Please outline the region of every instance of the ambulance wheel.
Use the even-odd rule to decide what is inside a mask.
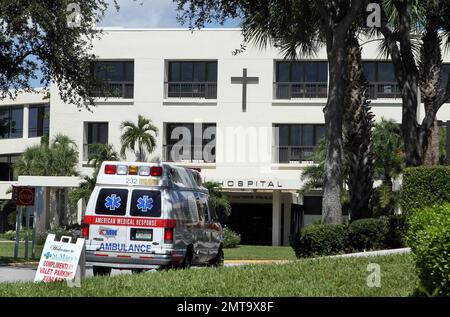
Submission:
[[[219,249],[219,251],[217,255],[214,259],[211,264],[216,267],[222,267],[224,264],[224,256],[223,249]]]
[[[107,267],[93,266],[93,272],[94,276],[110,276],[111,272],[111,268],[109,267]]]
[[[181,267],[185,269],[189,269],[192,265],[193,253],[191,248],[189,248],[186,253],[186,255],[183,262]]]

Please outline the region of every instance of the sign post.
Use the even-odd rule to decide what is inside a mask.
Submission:
[[[20,236],[21,227],[22,217],[22,207],[19,207],[16,221],[16,235],[14,251],[14,258],[17,259],[18,257],[19,246]]]
[[[25,245],[25,258],[28,259],[28,249],[29,237],[30,215],[29,206],[34,206],[35,196],[35,188],[29,187],[13,187],[13,192],[12,196],[18,208],[18,212],[16,228],[16,236],[14,252],[14,258],[18,258],[18,254],[20,239],[20,234],[21,228],[23,207],[25,206],[26,214],[26,222]]]
[[[36,233],[37,219],[37,215],[39,208],[39,199],[35,199],[35,206],[33,216],[33,222],[32,241],[32,259],[35,259],[36,257],[36,239],[37,241]],[[40,191],[38,187],[38,189],[37,188],[39,194]]]

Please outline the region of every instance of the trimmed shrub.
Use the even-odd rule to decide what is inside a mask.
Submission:
[[[224,248],[235,248],[240,244],[241,240],[240,235],[239,235],[235,232],[232,230],[228,228],[224,228],[223,230],[224,240]]]
[[[450,204],[447,203],[442,205],[420,210],[412,214],[409,220],[409,224],[407,238],[407,244],[411,247],[418,271],[419,276],[421,283],[422,290],[429,295],[450,296]]]
[[[349,239],[351,248],[356,251],[367,251],[383,249],[386,247],[386,239],[389,232],[389,223],[388,218],[384,217],[382,218],[378,218],[362,219],[352,222],[349,226]]]
[[[441,167],[421,167],[404,169],[403,182],[401,194],[401,207],[404,212],[410,212],[414,210],[429,207],[446,202],[450,202],[450,167],[439,166]]]
[[[349,244],[347,226],[345,225],[325,225],[321,224],[319,225],[311,225],[306,227],[291,238],[291,245],[294,250],[297,257],[300,258],[320,256],[334,255],[346,252]]]

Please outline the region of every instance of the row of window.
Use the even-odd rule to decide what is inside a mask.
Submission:
[[[274,99],[322,98],[326,98],[328,93],[328,63],[323,61],[287,62],[281,61],[276,63],[274,94]],[[218,65],[217,61],[168,61],[165,85],[165,98],[194,98],[217,99],[217,71]],[[92,72],[98,78],[106,82],[108,88],[106,92],[99,92],[96,97],[116,97],[129,99],[134,97],[134,61],[97,61],[92,64]],[[393,66],[391,62],[384,62],[366,61],[364,65],[364,73],[369,83],[368,95],[370,99],[389,98],[400,98],[400,91],[396,80]],[[443,68],[442,85],[446,85],[447,78],[450,73],[450,64],[445,64]]]
[[[165,130],[165,143],[163,146],[163,160],[170,162],[184,162],[207,163],[214,163],[216,158],[216,123],[167,123]],[[285,163],[307,161],[311,160],[313,152],[315,147],[325,134],[324,125],[302,124],[278,124],[274,126],[276,129],[276,146],[274,150],[274,158],[275,162]],[[95,144],[108,144],[108,123],[100,122],[86,122],[85,127],[84,156],[84,160],[87,161]]]
[[[0,139],[8,139],[23,138],[24,134],[24,106],[12,106],[10,107],[0,107]],[[28,137],[39,137],[49,133],[49,108],[48,103],[44,105],[34,105],[29,107],[28,122],[29,120]]]

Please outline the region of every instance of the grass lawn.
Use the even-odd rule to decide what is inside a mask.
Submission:
[[[247,246],[243,245],[236,248],[224,249],[224,254],[225,260],[296,260],[295,253],[291,247],[283,247],[261,246]]]
[[[0,284],[0,297],[9,296],[151,296],[161,297],[176,296],[182,297],[203,296],[266,296],[270,297],[283,296],[407,296],[411,295],[417,286],[418,281],[411,255],[396,255],[394,256],[365,258],[304,260],[285,264],[260,265],[237,267],[211,268],[183,270],[173,270],[137,275],[124,275],[112,277],[103,277],[89,278],[83,281],[81,288],[69,288],[65,283],[43,284],[24,283],[6,284]],[[366,281],[369,274],[366,267],[371,263],[376,263],[380,265],[382,275],[380,288],[368,288]]]
[[[22,262],[25,260],[19,259],[20,260],[15,260],[13,259],[14,253],[14,245],[15,245],[13,241],[9,241],[5,242],[1,241],[0,244],[0,264],[4,264],[18,262]],[[20,242],[19,247],[19,257],[24,257],[25,248],[25,244],[24,242]],[[36,255],[39,259],[43,246],[36,246]],[[29,256],[31,257],[32,250],[31,247],[32,245],[30,240],[29,247]]]

